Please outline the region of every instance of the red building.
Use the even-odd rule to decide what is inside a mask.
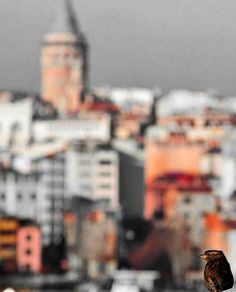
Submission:
[[[19,272],[30,272],[37,273],[41,272],[42,262],[41,253],[42,247],[42,243],[41,232],[39,226],[33,223],[29,222],[27,222],[20,227],[17,233],[17,263]]]

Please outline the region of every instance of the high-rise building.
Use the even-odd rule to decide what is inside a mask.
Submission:
[[[51,29],[44,37],[42,47],[41,63],[42,67],[42,95],[43,99],[52,103],[62,115],[73,114],[79,110],[83,93],[88,88],[87,67],[87,45],[86,40],[78,25],[76,17],[70,0],[60,0],[59,11]]]
[[[67,151],[66,156],[65,176],[66,182],[66,188],[69,196],[81,197],[93,200],[101,200],[107,203],[113,211],[117,211],[119,207],[119,159],[116,151],[108,146],[92,144],[88,145],[76,145]]]

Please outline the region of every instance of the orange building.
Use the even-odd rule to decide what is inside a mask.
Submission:
[[[158,187],[153,188],[153,184],[155,184],[158,179],[169,174],[169,183],[171,180],[170,174],[174,174],[173,180],[177,179],[174,175],[183,174],[186,176],[179,176],[182,183],[183,179],[190,180],[192,179],[193,186],[198,183],[199,179],[204,184],[203,188],[208,188],[206,181],[204,181],[204,176],[211,175],[218,176],[220,172],[221,164],[220,142],[224,135],[224,131],[215,127],[211,127],[207,128],[203,127],[184,127],[176,125],[174,126],[154,126],[149,128],[145,139],[146,151],[145,179],[146,187],[144,212],[145,218],[151,218],[157,206],[160,196],[163,192],[162,188],[158,189]],[[176,192],[176,187],[174,184],[168,186],[168,190],[169,196],[176,197],[170,193]],[[216,150],[218,151],[210,151],[212,149]]]
[[[230,264],[233,275],[236,276],[236,256],[235,258],[236,251],[236,247],[235,243],[236,237],[236,222],[235,217],[233,218],[227,217],[225,213],[218,213],[212,212],[205,215],[205,228],[203,246],[203,251],[209,249],[214,249],[223,250]]]
[[[88,87],[87,72],[87,44],[84,36],[79,29],[71,4],[68,0],[63,1],[60,1],[62,6],[58,14],[55,22],[50,32],[46,34],[43,41],[41,62],[42,64],[42,97],[53,104],[58,109],[61,114],[72,114],[80,108],[82,92]]]
[[[32,223],[28,223],[28,224],[21,226],[17,234],[17,260],[18,270],[21,272],[29,272],[40,273],[42,264],[41,259],[41,234],[40,230],[38,226]]]
[[[223,250],[226,255],[227,255],[229,251],[228,248],[227,239],[227,235],[230,229],[229,225],[226,222],[219,213],[208,213],[205,218],[205,233],[204,248],[206,249],[210,249]]]
[[[160,128],[156,134],[159,136],[153,136],[151,135],[146,138],[146,162],[145,177],[146,187],[144,212],[146,218],[151,218],[156,208],[161,196],[157,196],[157,192],[160,194],[164,192],[161,188],[159,191],[157,187],[151,187],[157,178],[170,173],[188,173],[193,175],[200,173],[201,166],[200,162],[205,152],[205,143],[201,142],[188,142],[185,133],[181,132],[172,134],[165,129]],[[170,193],[175,192],[175,188],[168,187],[168,192]]]

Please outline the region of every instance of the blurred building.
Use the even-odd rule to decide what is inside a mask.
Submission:
[[[131,217],[142,216],[144,208],[144,189],[145,191],[144,182],[144,167],[145,163],[144,158],[144,150],[139,148],[138,143],[134,140],[122,140],[114,139],[112,144],[114,148],[118,153],[119,157],[119,184],[120,202],[122,215],[124,218]]]
[[[235,122],[235,116],[233,112],[220,108],[221,99],[206,92],[175,91],[170,93],[159,100],[158,107],[158,125],[148,127],[145,139],[145,183],[146,187],[144,205],[144,216],[148,218],[168,225],[175,234],[173,241],[169,243],[172,249],[179,252],[170,253],[175,279],[181,282],[189,275],[198,280],[202,265],[199,259],[199,253],[205,249],[219,249],[234,250],[229,243],[229,234],[233,238],[232,232],[222,235],[222,230],[216,235],[211,236],[216,245],[205,244],[211,237],[205,222],[206,214],[215,212],[218,216],[226,216],[226,198],[235,191],[234,174],[235,163],[234,158],[234,143],[232,137],[232,128]],[[234,212],[232,207],[228,207],[231,211],[231,221]],[[181,257],[184,256],[184,263]],[[221,235],[224,239],[220,240]]]
[[[28,220],[20,220],[20,227],[17,233],[17,264],[19,272],[30,272],[37,273],[41,272],[42,266],[42,251],[41,232],[39,226],[33,222]]]
[[[228,198],[233,194],[236,189],[236,185],[235,181],[236,175],[236,154],[235,147],[236,143],[235,136],[235,131],[236,130],[232,129],[227,131],[225,139],[222,144],[222,155],[223,159],[222,170],[221,189],[222,197],[227,198]]]
[[[42,93],[43,99],[51,102],[58,110],[63,115],[72,114],[79,109],[82,99],[83,91],[87,90],[88,86],[88,82],[87,43],[85,38],[79,27],[71,2],[69,0],[65,1],[60,1],[59,12],[57,13],[55,21],[50,30],[44,37],[42,47],[41,63],[42,65]]]
[[[43,120],[45,121],[36,120],[33,125],[33,132],[32,134],[35,141],[39,143],[45,141],[52,139],[60,139],[72,142],[77,140],[87,142],[91,141],[100,142],[106,143],[110,141],[111,137],[111,119],[110,115],[103,112],[82,112],[77,118],[71,119],[65,119]]]
[[[12,161],[12,168],[4,168],[1,172],[0,178],[2,183],[1,184],[0,209],[4,210],[9,214],[21,218],[29,218],[34,220],[41,225],[43,237],[43,244],[47,245],[51,243],[57,243],[61,241],[61,237],[63,233],[63,206],[65,198],[65,164],[64,151],[66,147],[65,143],[49,143],[42,145],[32,145],[16,152]]]
[[[82,227],[81,240],[81,244],[79,250],[79,256],[84,260],[86,260],[86,267],[88,275],[93,278],[98,278],[102,275],[109,275],[113,272],[116,267],[117,252],[117,229],[116,222],[115,218],[110,217],[104,212],[100,209],[95,209],[89,213],[85,219]]]
[[[4,210],[8,214],[14,216],[20,217],[20,218],[24,217],[35,218],[37,212],[37,195],[38,177],[38,173],[31,173],[26,175],[15,171],[12,169],[5,169],[1,171],[0,176],[1,188],[0,186],[1,191],[0,200],[0,210]]]
[[[210,185],[216,190],[220,183],[222,160],[220,148],[225,136],[225,132],[223,128],[207,127],[185,127],[177,125],[173,128],[170,126],[153,126],[148,129],[146,139],[146,162],[145,179],[147,186],[153,182],[157,178],[170,173],[186,173],[192,175],[210,175]],[[145,206],[145,212],[146,216],[152,216],[155,204],[152,200],[155,196],[147,187]]]
[[[39,203],[37,207],[37,212],[38,222],[42,225],[43,243],[46,244],[60,244],[62,240],[62,236],[64,231],[63,222],[64,205],[65,197],[65,156],[64,151],[56,151],[47,157],[43,157],[40,161],[38,166],[42,174],[38,183],[39,187],[38,192],[38,196]]]
[[[236,227],[236,221],[235,217],[233,218],[228,218],[224,216],[224,215],[220,213],[213,212],[206,214],[205,218],[204,249],[216,249],[223,250],[227,258],[230,263],[233,275],[236,276],[236,264],[235,255],[236,251],[235,249]]]
[[[115,125],[114,133],[115,137],[121,139],[125,139],[132,138],[137,139],[140,134],[140,130],[143,124],[147,123],[150,115],[150,111],[152,107],[155,97],[160,95],[160,90],[156,88],[152,90],[145,88],[115,88],[109,87],[103,86],[105,87],[95,87],[94,92],[104,100],[111,100],[119,109],[119,116],[118,114],[115,121]],[[155,123],[155,121],[151,123]]]
[[[1,149],[8,149],[14,145],[23,146],[27,144],[30,140],[31,136],[31,130],[33,111],[32,101],[30,97],[26,98],[23,100],[14,103],[9,100],[5,101],[6,102],[2,101],[0,96],[0,128],[1,138],[0,145]]]
[[[2,215],[2,213],[1,212],[0,221],[0,272],[3,273],[13,273],[17,272],[17,259],[16,255],[17,245],[17,231],[19,226],[17,218],[10,216]]]
[[[132,109],[147,114],[152,103],[154,94],[160,94],[160,89],[156,88],[152,90],[147,88],[122,88],[116,87],[103,86],[94,88],[95,93],[104,98],[108,98],[108,97],[124,111],[127,110],[132,111]]]
[[[67,152],[67,166],[66,171],[67,190],[70,196],[81,197],[93,200],[102,200],[106,201],[112,210],[117,211],[119,207],[119,160],[117,152],[108,145],[97,145],[92,142],[90,143],[74,145]]]

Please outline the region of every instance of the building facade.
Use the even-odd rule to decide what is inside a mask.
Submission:
[[[111,148],[105,149],[95,144],[88,145],[80,145],[73,147],[67,151],[67,158],[66,175],[67,189],[70,195],[69,196],[78,196],[93,200],[106,200],[113,210],[117,210],[119,206],[119,161],[117,152]]]
[[[22,224],[20,228],[17,233],[17,261],[18,271],[23,272],[30,272],[37,273],[41,272],[42,264],[42,260],[41,253],[42,249],[41,242],[41,233],[40,229],[36,224],[28,223],[26,224]]]
[[[56,244],[61,242],[63,231],[63,209],[65,197],[65,156],[63,151],[57,151],[52,146],[46,150],[49,152],[39,155],[40,150],[38,149],[30,158],[30,151],[16,155],[15,159],[21,160],[21,164],[24,166],[21,170],[19,160],[17,170],[7,169],[1,172],[0,179],[1,184],[0,193],[0,210],[4,210],[7,214],[23,219],[31,219],[37,222],[40,226],[42,231],[43,245]],[[26,162],[28,167],[26,169],[24,162]]]

